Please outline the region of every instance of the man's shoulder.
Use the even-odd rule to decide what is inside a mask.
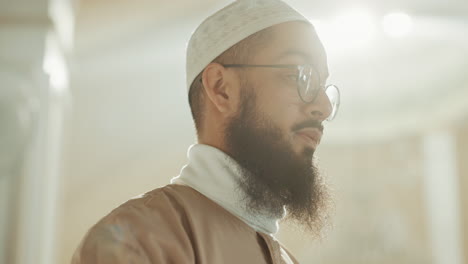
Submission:
[[[75,253],[72,263],[98,263],[97,256],[104,256],[112,263],[128,263],[123,260],[128,258],[142,260],[141,263],[146,263],[148,252],[145,252],[145,248],[159,249],[153,255],[159,252],[167,252],[172,244],[166,241],[177,241],[177,246],[190,248],[190,233],[186,233],[190,228],[186,219],[190,205],[189,201],[198,201],[204,198],[190,187],[179,185],[167,185],[131,199],[117,207],[93,226],[86,234]],[[114,258],[120,261],[112,262]]]
[[[158,188],[138,196],[130,199],[111,211],[111,212],[99,221],[98,224],[107,224],[115,222],[138,222],[142,224],[146,221],[154,222],[163,218],[171,218],[176,217],[181,214],[185,214],[185,212],[192,203],[197,203],[204,199],[204,197],[196,191],[188,186],[171,184]]]

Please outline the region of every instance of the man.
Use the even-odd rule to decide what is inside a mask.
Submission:
[[[328,76],[326,55],[312,25],[299,13],[279,0],[239,0],[224,8],[205,20],[192,35],[187,51],[187,83],[189,90],[189,100],[199,141],[188,150],[189,162],[170,184],[124,203],[91,228],[75,253],[71,263],[298,263],[296,259],[279,244],[274,236],[278,229],[278,221],[284,218],[291,219],[313,233],[319,230],[326,194],[318,172],[313,162],[313,154],[319,143],[323,132],[323,121],[332,119],[338,107],[339,93],[335,86],[324,86]]]

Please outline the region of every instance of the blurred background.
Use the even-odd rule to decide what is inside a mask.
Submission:
[[[185,47],[191,33],[203,19],[229,2],[224,0],[151,0],[0,0],[0,263],[10,264],[37,263],[42,264],[69,263],[73,252],[88,229],[108,212],[130,198],[168,183],[186,162],[186,150],[196,140],[187,100],[185,81]],[[321,167],[332,189],[334,202],[329,223],[324,229],[322,238],[310,239],[293,226],[283,225],[278,237],[302,263],[338,264],[387,263],[468,264],[468,194],[464,193],[468,186],[468,2],[463,0],[367,0],[345,1],[289,0],[290,4],[312,20],[328,52],[331,82],[342,88],[342,103],[337,119],[326,125],[324,138],[318,152]]]

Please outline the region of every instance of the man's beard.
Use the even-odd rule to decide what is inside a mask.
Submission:
[[[260,212],[275,217],[282,217],[285,208],[287,212],[287,219],[299,224],[315,235],[320,233],[327,203],[327,196],[326,187],[323,183],[319,171],[313,161],[314,149],[306,149],[299,155],[294,152],[292,146],[286,140],[280,129],[270,120],[256,111],[255,103],[256,101],[254,91],[247,92],[244,88],[240,110],[237,116],[233,117],[225,128],[225,138],[228,151],[232,158],[240,165],[239,169],[242,176],[239,185],[245,194],[245,205],[248,211],[254,214]],[[308,125],[300,124],[296,127],[303,127]]]

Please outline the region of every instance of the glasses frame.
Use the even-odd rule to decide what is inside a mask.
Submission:
[[[306,103],[310,103],[314,101],[315,100],[320,89],[321,88],[325,89],[327,87],[325,86],[321,85],[317,88],[319,89],[314,90],[312,96],[310,100],[306,100],[301,94],[299,82],[301,74],[303,73],[305,69],[309,67],[312,69],[314,69],[311,65],[307,64],[302,65],[290,64],[285,64],[265,65],[243,64],[224,64],[223,66],[227,68],[247,68],[245,67],[252,68],[276,68],[295,69],[298,71],[297,74],[297,91],[302,101]],[[321,83],[320,76],[317,76],[318,78],[319,83]],[[310,77],[309,75],[309,79],[310,81]],[[304,88],[307,89],[307,87]]]
[[[340,92],[337,86],[332,84],[324,85],[321,84],[320,75],[317,76],[319,85],[319,87],[313,91],[312,95],[310,100],[306,100],[301,93],[301,88],[299,83],[301,75],[304,71],[304,69],[308,68],[312,69],[310,72],[311,75],[313,71],[317,72],[313,66],[309,64],[304,64],[300,65],[294,64],[275,64],[271,65],[265,64],[266,65],[258,64],[259,65],[253,64],[223,64],[221,65],[227,68],[276,68],[291,69],[295,69],[298,71],[297,74],[296,88],[299,96],[304,103],[311,103],[315,101],[319,92],[321,87],[326,93],[328,88],[333,87],[335,88],[338,95],[337,104],[331,106],[333,107],[331,116],[326,120],[330,121],[333,120],[338,110],[340,102]],[[307,85],[310,85],[311,76],[309,76],[309,81]],[[306,87],[302,89],[309,89]]]

